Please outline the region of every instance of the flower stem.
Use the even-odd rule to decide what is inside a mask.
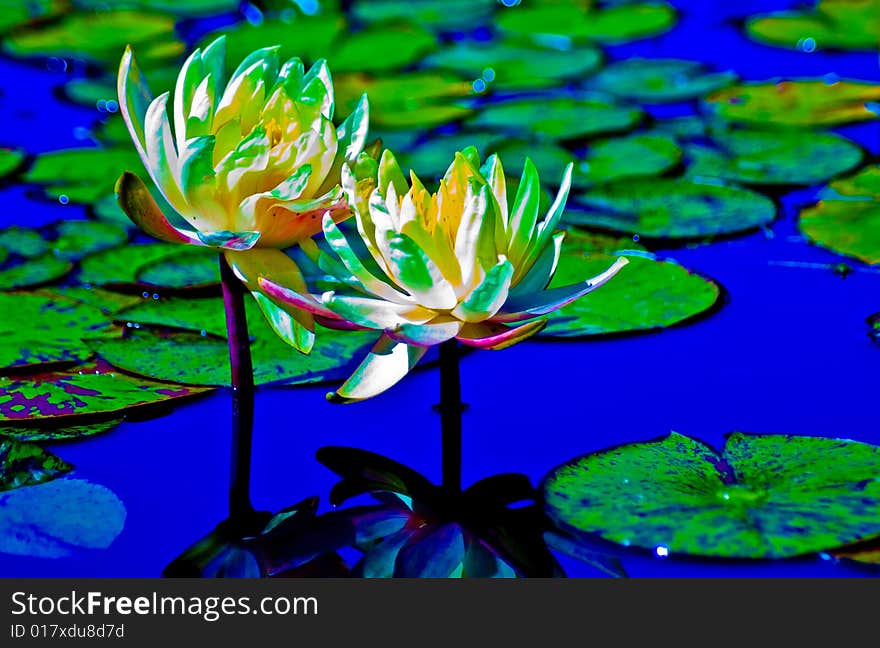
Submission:
[[[250,499],[250,478],[254,409],[254,382],[244,298],[245,288],[235,275],[222,252],[219,257],[220,272],[226,319],[231,370],[232,410],[231,474],[229,496],[229,519],[232,524],[246,524],[255,515]]]
[[[459,363],[460,353],[458,342],[454,339],[439,344],[440,370],[440,407],[441,425],[442,485],[450,494],[459,494],[461,490],[462,417],[461,389]]]

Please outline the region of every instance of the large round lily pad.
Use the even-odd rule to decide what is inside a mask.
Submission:
[[[65,297],[36,293],[0,293],[0,311],[4,314],[0,321],[0,371],[49,364],[78,362],[89,358],[92,354],[89,348],[81,342],[81,338],[93,336],[107,325],[107,319],[100,310]]]
[[[730,85],[737,80],[737,75],[732,71],[714,73],[707,70],[704,65],[696,61],[673,59],[650,59],[635,57],[616,62],[604,68],[588,83],[591,87],[633,101],[650,104],[686,101],[697,98]]]
[[[0,230],[0,246],[12,253],[27,258],[32,258],[40,256],[49,251],[49,244],[39,231],[32,229],[15,226]]]
[[[124,529],[126,509],[117,496],[107,488],[84,480],[72,479],[59,479],[51,482],[18,489],[0,495],[0,552],[9,554],[42,558],[61,558],[69,556],[77,549],[106,549]]]
[[[151,243],[110,248],[85,257],[80,264],[79,280],[83,283],[101,286],[137,286],[175,288],[198,287],[217,282],[217,255],[215,251],[174,244]]]
[[[18,262],[0,271],[0,290],[12,290],[39,286],[59,280],[72,271],[74,263],[51,252],[47,252],[37,257]]]
[[[352,72],[386,73],[406,66],[418,60],[436,48],[437,44],[435,36],[424,28],[404,23],[395,23],[372,26],[358,32],[348,34],[329,49],[325,55],[331,70],[334,74]]]
[[[0,426],[0,436],[24,442],[63,442],[81,439],[111,431],[122,422],[121,418],[101,422],[57,427],[53,426]]]
[[[516,135],[533,135],[562,140],[571,140],[608,132],[625,131],[635,127],[643,117],[642,111],[635,107],[621,106],[605,95],[587,95],[582,97],[536,97],[522,98],[486,105],[469,123],[475,128],[486,128]]]
[[[0,0],[0,32],[4,32],[13,28],[25,25],[32,21],[43,20],[58,14],[64,9],[64,3],[60,0],[32,0],[25,2],[18,0]]]
[[[24,177],[24,181],[48,186],[47,194],[55,196],[63,193],[73,202],[89,203],[105,195],[113,193],[115,182],[124,171],[129,170],[140,171],[144,166],[132,145],[114,148],[96,148],[64,149],[38,155]]]
[[[880,84],[831,78],[827,79],[811,79],[783,80],[776,82],[747,83],[721,90],[711,94],[704,101],[704,106],[713,114],[730,121],[768,127],[821,127],[875,119],[879,116],[865,105],[880,100]]]
[[[433,54],[424,60],[423,64],[428,67],[450,70],[471,79],[479,79],[489,87],[508,90],[523,90],[550,87],[571,79],[580,79],[590,74],[598,68],[602,61],[601,51],[591,46],[583,46],[570,49],[558,49],[502,41],[498,42],[461,42]]]
[[[201,248],[181,247],[177,253],[169,257],[145,264],[137,271],[137,281],[143,284],[160,287],[179,289],[187,288],[202,287],[218,284],[220,280],[216,251]]]
[[[753,39],[763,43],[810,52],[826,49],[839,50],[862,50],[876,52],[878,45],[878,27],[880,23],[880,4],[872,0],[818,0],[815,10],[799,11],[786,11],[750,17],[745,24],[746,33]]]
[[[118,64],[122,52],[127,44],[131,44],[141,61],[148,62],[177,57],[184,52],[184,45],[174,35],[174,17],[158,13],[126,10],[113,11],[72,12],[59,21],[49,23],[40,27],[17,31],[4,39],[3,48],[6,53],[18,57],[49,56],[83,58],[110,65]]]
[[[455,153],[471,146],[475,146],[484,160],[494,149],[494,145],[504,138],[500,134],[483,131],[463,131],[448,135],[429,137],[406,152],[400,153],[393,149],[396,156],[403,170],[412,169],[423,181],[439,179],[453,162]]]
[[[799,436],[731,434],[721,453],[694,439],[674,433],[661,440],[633,443],[574,459],[551,472],[542,485],[545,507],[552,521],[569,533],[596,535],[611,541],[663,552],[734,558],[782,558],[837,548],[851,542],[880,535],[880,447],[847,440]]]
[[[127,375],[103,364],[78,367],[70,370],[20,376],[0,377],[0,422],[26,424],[41,421],[52,421],[59,425],[85,417],[100,419],[117,418],[121,413],[181,402],[208,392],[205,388],[175,385]]]
[[[766,185],[785,185],[790,184],[809,185],[818,184],[855,167],[862,161],[863,152],[859,146],[847,138],[831,133],[816,133],[806,137],[799,133],[790,131],[779,132],[731,130],[715,132],[713,138],[714,147],[691,145],[687,149],[689,159],[688,175],[692,177],[720,178],[745,184]]]
[[[540,4],[530,7],[525,3],[521,6],[511,8],[501,11],[496,23],[503,31],[533,38],[537,40],[548,37],[561,36],[577,40],[597,41],[606,44],[617,44],[657,35],[671,29],[676,20],[675,9],[663,2],[631,3],[615,5],[605,8],[583,8],[576,3],[554,3]],[[586,3],[588,7],[594,3]]]
[[[579,208],[566,211],[564,218],[567,223],[633,234],[650,239],[683,239],[706,238],[718,235],[737,233],[769,224],[775,217],[776,208],[772,200],[762,195],[736,186],[671,179],[646,179],[614,183],[578,195]]]
[[[57,237],[52,246],[55,254],[65,259],[76,260],[95,252],[119,245],[128,239],[128,233],[123,227],[109,223],[82,220],[78,221],[69,220],[58,223],[55,227]]]
[[[673,261],[658,260],[648,255],[635,255],[622,252],[630,261],[612,280],[597,290],[552,313],[547,326],[539,335],[543,337],[564,338],[625,333],[662,329],[684,322],[709,311],[719,302],[721,291],[717,284],[692,272]],[[619,256],[608,252],[584,252],[575,242],[574,246],[565,246],[551,287],[566,285],[594,276],[608,268]]]
[[[610,138],[590,143],[585,153],[575,166],[572,181],[575,187],[584,187],[608,183],[626,178],[646,177],[660,175],[678,165],[682,156],[682,151],[673,139],[658,135],[635,134],[630,136]]]
[[[0,438],[0,491],[10,490],[21,487],[33,485],[49,481],[73,469],[71,465],[67,463],[36,445],[7,438]]]
[[[880,167],[873,166],[865,169],[854,176],[832,182],[821,194],[819,202],[802,210],[799,217],[799,229],[815,243],[839,253],[856,258],[871,264],[880,263]]]
[[[411,20],[441,31],[451,29],[471,27],[475,24],[483,24],[490,18],[495,7],[495,0],[420,0],[415,3],[405,0],[357,0],[352,3],[351,12],[356,19],[363,22],[379,22],[398,19]]]

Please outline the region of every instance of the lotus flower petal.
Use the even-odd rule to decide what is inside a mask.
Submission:
[[[462,328],[463,324],[460,320],[454,319],[443,321],[439,319],[423,324],[402,324],[392,329],[388,329],[384,332],[389,338],[409,344],[426,347],[433,346],[454,338]]]
[[[547,319],[535,319],[515,327],[508,327],[501,324],[484,322],[466,324],[455,338],[465,345],[481,349],[496,350],[504,349],[532,336],[544,328],[547,323]]]
[[[133,52],[130,47],[126,47],[118,72],[117,83],[120,111],[133,139],[136,149],[146,164],[146,139],[144,125],[147,111],[153,100],[153,96],[137,65]]]
[[[390,302],[382,299],[373,299],[365,297],[340,295],[333,292],[328,292],[323,294],[321,302],[341,319],[348,320],[362,327],[374,329],[392,329],[410,324],[423,324],[435,318],[437,313],[429,309],[413,304],[402,304]]]
[[[178,165],[178,157],[166,111],[169,93],[165,92],[152,101],[147,111],[145,119],[145,137],[146,155],[145,162],[152,178],[170,205],[180,212],[185,211],[185,202],[178,184],[175,171]]]
[[[482,282],[462,301],[453,309],[453,315],[465,322],[479,322],[491,318],[501,307],[507,299],[510,285],[514,272],[513,265],[503,256],[500,261],[486,274]]]
[[[541,191],[537,170],[531,160],[527,158],[525,162],[522,180],[518,188],[509,222],[509,239],[508,256],[517,268],[527,251],[536,227]]]
[[[205,232],[197,231],[196,235],[199,241],[206,246],[219,248],[225,250],[233,250],[237,251],[248,250],[254,247],[257,243],[261,235],[260,231],[251,231],[239,232],[225,231]]]
[[[561,256],[562,246],[565,236],[565,232],[561,230],[554,233],[551,246],[546,246],[529,270],[510,292],[511,297],[543,291],[549,284],[554,274]]]
[[[329,401],[341,403],[358,401],[375,396],[387,390],[407,375],[427,351],[427,347],[421,347],[395,341],[386,336],[382,336],[360,365],[341,387],[327,395]]]
[[[545,219],[538,225],[536,235],[529,245],[526,255],[518,269],[518,279],[527,273],[544,250],[553,235],[562,217],[570,189],[573,169],[573,164],[569,163],[566,167],[561,185]]]
[[[142,181],[133,173],[126,171],[118,180],[116,186],[117,198],[121,208],[132,221],[136,225],[148,235],[163,241],[178,243],[200,243],[192,232],[186,233],[171,224],[165,216]]]

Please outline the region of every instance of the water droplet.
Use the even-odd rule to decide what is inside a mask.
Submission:
[[[823,76],[823,81],[828,85],[833,85],[839,82],[840,78],[838,74],[834,73],[828,73]]]
[[[480,94],[486,90],[487,86],[484,80],[481,78],[475,80],[472,85],[474,93]]]
[[[91,138],[91,131],[87,127],[79,126],[74,128],[73,133],[75,139],[80,140],[85,140]]]
[[[111,99],[106,102],[106,110],[111,113],[116,113],[119,109],[119,103],[115,100]]]
[[[142,295],[142,297],[146,299],[149,298],[149,293],[147,292],[143,292]]]
[[[153,301],[154,300],[158,300],[159,298],[159,297],[158,293],[154,293],[152,296]]]
[[[632,236],[632,240],[635,242],[638,242],[640,238],[638,234],[636,234]]]
[[[482,72],[482,78],[486,83],[490,83],[495,80],[496,76],[495,70],[491,67],[486,67]]]
[[[60,204],[65,205],[69,203],[69,199],[67,195],[63,194],[59,195],[58,200]]]
[[[812,37],[800,38],[797,44],[798,48],[803,51],[807,53],[812,53],[817,49],[817,45],[816,40]]]
[[[106,104],[106,100],[102,99],[101,99],[96,102],[96,106],[99,112],[107,112]]]
[[[503,6],[508,7],[514,7],[520,4],[522,0],[500,0],[500,2]]]
[[[248,2],[246,2],[241,5],[240,10],[246,20],[251,24],[256,26],[262,24],[264,17],[262,12],[258,7]]]
[[[624,485],[628,485],[630,482],[631,481],[627,478],[624,478],[622,481],[622,482]]]
[[[51,72],[58,73],[62,73],[66,72],[68,68],[68,64],[66,59],[55,57],[50,57],[47,61],[46,68]]]
[[[657,545],[654,550],[657,557],[660,558],[666,558],[669,554],[669,550],[667,546],[663,545]]]

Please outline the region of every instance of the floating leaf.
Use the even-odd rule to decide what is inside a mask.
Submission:
[[[810,52],[826,49],[877,51],[880,28],[880,6],[873,0],[819,0],[814,11],[787,11],[755,16],[748,19],[745,25],[746,33],[753,39],[760,42]]]
[[[117,313],[116,318],[121,324],[165,328],[171,328],[209,334],[226,340],[227,331],[225,311],[221,298],[172,298],[157,300],[141,300],[136,304]],[[247,301],[247,311],[249,318],[255,318],[255,324],[259,323],[262,314]]]
[[[880,543],[876,539],[863,542],[857,543],[843,547],[834,551],[833,554],[836,558],[850,560],[867,565],[880,566]]]
[[[547,327],[538,334],[543,337],[575,337],[624,333],[662,329],[687,321],[709,310],[718,303],[721,293],[719,286],[712,281],[693,273],[675,262],[657,260],[648,256],[638,256],[621,253],[629,259],[629,264],[620,271],[614,281],[551,314]],[[599,251],[585,253],[575,240],[574,246],[563,245],[563,253],[551,287],[567,285],[601,273],[617,259],[617,255]]]
[[[12,290],[43,285],[60,279],[66,276],[73,268],[73,263],[56,255],[52,252],[48,252],[40,256],[30,259],[6,269],[0,271],[0,290]]]
[[[774,83],[747,83],[718,91],[708,96],[704,103],[705,107],[715,115],[730,121],[763,126],[803,127],[828,126],[875,119],[879,116],[867,107],[866,103],[880,101],[880,85],[860,81],[831,79],[827,80],[799,79],[779,81]]]
[[[118,245],[127,240],[128,236],[126,230],[114,224],[91,221],[70,221],[59,222],[55,227],[58,237],[53,244],[54,253],[65,259],[76,260],[95,252]]]
[[[150,265],[171,259],[179,255],[186,260],[190,260],[190,254],[217,255],[207,250],[196,250],[175,244],[150,243],[150,244],[127,245],[108,249],[88,256],[81,260],[79,278],[82,283],[97,285],[113,285],[126,286],[139,285],[139,273]],[[176,281],[185,281],[185,278],[175,278]]]
[[[6,437],[24,442],[52,442],[71,441],[104,433],[114,429],[124,420],[120,418],[102,422],[79,425],[56,427],[12,426],[0,426],[0,437]]]
[[[790,184],[811,185],[826,181],[857,166],[862,160],[863,152],[859,146],[847,138],[831,133],[815,133],[807,137],[792,131],[751,131],[733,130],[713,132],[713,138],[716,148],[694,145],[688,147],[687,152],[691,162],[688,168],[688,175],[692,177],[720,178],[745,184],[768,185],[785,185]]]
[[[517,135],[525,133],[561,140],[577,139],[602,133],[628,130],[636,126],[644,114],[637,108],[618,105],[608,98],[600,95],[588,95],[580,98],[558,97],[530,97],[489,104],[469,122],[474,128],[487,128]]]
[[[77,549],[106,549],[123,530],[126,516],[125,507],[116,495],[107,488],[83,480],[61,479],[46,483],[19,489],[0,495],[0,552],[10,554],[43,558],[64,558]]]
[[[126,45],[131,43],[141,61],[146,62],[176,57],[183,53],[185,47],[174,36],[174,18],[166,15],[135,11],[120,10],[118,11],[80,12],[70,13],[61,20],[35,28],[15,32],[4,39],[4,49],[6,53],[16,57],[47,56],[86,58],[101,63],[116,65]]]
[[[70,80],[61,87],[63,95],[72,102],[87,106],[94,107],[111,100],[118,101],[115,74],[96,77],[84,77]],[[178,65],[151,64],[149,70],[149,81],[151,90],[157,94],[174,88],[179,69]],[[120,114],[116,113],[109,118],[108,122],[115,122],[120,124],[120,128],[125,129],[124,122]],[[124,139],[120,137],[111,140],[115,142],[129,143],[130,137]]]
[[[856,258],[870,264],[880,263],[880,167],[871,166],[853,176],[832,182],[822,194],[819,202],[801,211],[799,219],[799,229],[815,243],[839,253]]]
[[[650,239],[677,239],[706,238],[722,234],[738,233],[769,224],[775,217],[775,205],[770,199],[760,194],[731,185],[701,183],[683,180],[661,179],[648,179],[614,183],[579,195],[577,199],[583,208],[567,210],[564,218],[567,223],[633,234]]]
[[[178,247],[178,252],[172,256],[163,258],[153,262],[146,263],[138,269],[136,277],[138,283],[159,287],[179,289],[204,287],[219,284],[220,280],[216,252],[212,250],[187,247]]]
[[[673,553],[736,558],[782,558],[826,550],[880,534],[880,448],[847,440],[797,436],[732,434],[721,453],[693,439],[674,433],[662,440],[633,443],[574,459],[551,472],[542,486],[547,513],[560,528],[575,534],[595,534],[614,542]]]
[[[56,371],[35,375],[0,377],[0,422],[32,422],[53,421],[56,426],[82,417],[117,418],[121,412],[177,403],[207,393],[208,389],[167,384],[124,374],[103,365],[79,367],[68,371]]]
[[[591,87],[628,100],[650,104],[687,101],[698,98],[732,84],[737,80],[737,75],[731,71],[716,73],[709,72],[704,65],[696,61],[673,59],[650,59],[635,57],[613,63],[602,70],[589,82]]]
[[[17,292],[13,293],[0,293],[0,310],[4,315],[0,321],[0,371],[46,364],[81,362],[92,355],[90,348],[81,342],[81,338],[92,336],[107,324],[104,314],[99,310],[68,298],[46,294]]]
[[[398,154],[395,149],[395,154],[402,169],[414,171],[423,181],[434,180],[439,180],[453,161],[455,153],[471,146],[476,146],[482,157],[486,157],[494,150],[492,146],[505,138],[497,134],[485,131],[473,131],[433,137],[429,137],[407,152]]]
[[[61,0],[30,0],[26,3],[19,0],[0,0],[0,32],[4,32],[12,28],[25,25],[29,22],[48,18],[62,11],[64,6]]]
[[[183,2],[171,0],[119,0],[113,3],[114,8],[143,9],[159,12],[184,16],[197,16],[235,11],[239,5],[239,0],[187,0]],[[81,7],[99,10],[105,10],[107,6],[106,0],[76,0],[76,4]]]
[[[375,22],[400,19],[411,20],[443,31],[451,29],[471,27],[476,24],[481,24],[490,19],[495,5],[495,0],[420,0],[415,3],[404,0],[359,0],[353,3],[351,10],[353,17],[362,22]]]
[[[553,86],[570,79],[579,79],[592,73],[599,67],[602,61],[601,51],[593,47],[585,46],[569,49],[557,49],[501,41],[492,43],[476,42],[459,42],[426,58],[423,63],[427,67],[446,69],[472,79],[480,79],[491,88],[514,90],[534,89]]]
[[[25,158],[25,153],[19,149],[14,149],[0,148],[0,179],[16,171],[21,165]]]
[[[583,187],[607,183],[621,179],[660,175],[678,165],[681,159],[682,152],[678,145],[670,138],[657,135],[636,134],[631,136],[611,138],[591,143],[579,163],[575,164],[572,181],[575,186]]]
[[[87,286],[62,286],[42,289],[40,294],[51,295],[59,295],[99,309],[106,314],[113,314],[125,308],[141,302],[145,299],[141,296],[126,295],[95,287]]]
[[[497,153],[502,161],[505,174],[516,181],[522,176],[526,157],[530,158],[539,171],[542,183],[548,187],[557,188],[569,163],[576,162],[574,155],[567,150],[551,142],[532,142],[524,140],[505,138],[498,144],[487,149],[487,153]],[[509,200],[514,198],[510,195]]]
[[[328,48],[326,56],[330,67],[334,74],[349,72],[384,73],[399,69],[414,62],[436,48],[436,39],[433,34],[420,27],[403,23],[373,25],[361,31],[348,34],[333,46]]]
[[[132,146],[115,148],[96,148],[64,149],[38,155],[24,177],[25,182],[48,185],[47,194],[56,196],[64,193],[71,201],[87,203],[114,192],[114,184],[123,171],[134,169],[138,170],[143,169],[143,164]]]
[[[70,471],[74,467],[36,445],[13,440],[0,438],[0,491],[10,490],[21,487],[34,485],[52,480],[61,475]]]
[[[0,247],[6,248],[10,252],[28,258],[32,258],[40,256],[49,251],[49,244],[41,234],[36,230],[14,226],[0,231]]]
[[[606,44],[618,44],[660,34],[672,28],[676,20],[676,11],[669,5],[662,2],[640,4],[636,3],[616,5],[601,9],[589,7],[593,3],[587,3],[587,10],[572,3],[552,3],[541,5],[509,8],[501,12],[497,20],[498,26],[504,31],[530,37],[537,40],[560,36],[576,40],[596,41]]]

